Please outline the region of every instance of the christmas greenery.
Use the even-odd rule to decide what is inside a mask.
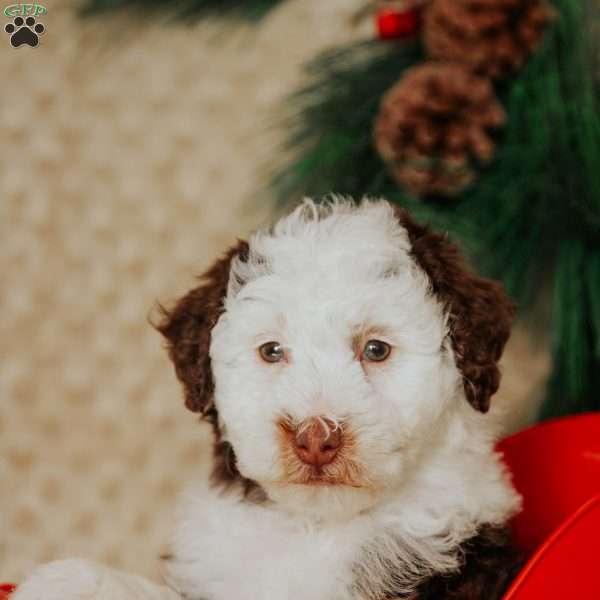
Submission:
[[[600,380],[600,117],[598,69],[599,10],[596,0],[554,0],[557,16],[539,49],[516,76],[496,86],[507,115],[507,123],[498,140],[494,162],[479,172],[476,182],[456,198],[415,198],[398,188],[374,148],[372,132],[382,96],[397,82],[405,70],[423,61],[424,51],[419,42],[401,43],[369,41],[323,54],[308,66],[308,84],[291,98],[292,116],[283,124],[291,131],[284,152],[289,159],[273,178],[274,192],[283,203],[305,194],[317,196],[333,191],[358,197],[364,195],[383,196],[412,210],[416,217],[448,231],[489,275],[503,280],[524,318],[537,312],[541,298],[550,295],[553,367],[541,416],[546,417],[600,408],[600,396],[597,391]]]
[[[158,14],[167,14],[177,19],[190,21],[199,19],[208,16],[221,16],[250,21],[256,21],[262,18],[282,0],[84,0],[80,7],[81,13],[85,15],[94,15],[118,9],[133,9],[143,14],[149,15]]]

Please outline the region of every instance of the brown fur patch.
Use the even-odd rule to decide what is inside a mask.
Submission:
[[[463,544],[464,557],[462,567],[457,573],[435,576],[425,582],[418,588],[417,600],[500,600],[510,584],[518,573],[523,563],[521,555],[517,552],[512,544],[508,528],[487,525],[482,527],[478,534]]]
[[[235,454],[230,443],[221,440],[217,411],[213,403],[214,384],[209,353],[211,338],[211,332],[223,310],[223,302],[226,295],[232,258],[239,255],[243,261],[248,254],[248,243],[240,240],[236,246],[231,249],[199,278],[200,284],[191,290],[177,302],[171,311],[161,307],[162,319],[155,327],[165,337],[169,355],[174,364],[177,376],[183,386],[186,407],[192,411],[200,413],[212,426],[215,438],[214,451],[214,464],[211,478],[214,483],[225,485],[241,484],[246,496],[257,497],[258,484],[241,476],[237,468]]]
[[[155,327],[166,338],[169,355],[175,366],[177,376],[183,385],[186,405],[192,411],[201,413],[211,419],[212,401],[214,386],[209,351],[212,330],[223,310],[223,304],[228,285],[231,262],[234,256],[246,257],[248,253],[248,243],[240,240],[237,245],[231,249],[199,278],[200,285],[191,290],[177,302],[173,310],[168,310],[161,306],[162,320]]]
[[[347,425],[342,424],[344,441],[342,446],[331,463],[323,466],[318,473],[314,467],[305,464],[299,459],[294,450],[292,440],[297,427],[288,419],[282,419],[278,424],[278,436],[279,454],[283,472],[283,477],[281,483],[288,484],[317,485],[343,485],[357,488],[372,487],[368,480],[364,477],[362,469],[354,457],[356,452],[356,439]]]
[[[449,242],[446,236],[433,232],[428,228],[415,223],[406,210],[395,207],[397,217],[402,226],[407,230],[412,247],[411,254],[430,279],[433,292],[445,306],[449,313],[449,324],[451,339],[457,365],[463,375],[466,397],[473,407],[484,413],[489,409],[491,396],[497,391],[500,380],[499,360],[510,334],[510,328],[515,315],[515,307],[505,292],[501,283],[478,276],[469,270],[456,245]]]

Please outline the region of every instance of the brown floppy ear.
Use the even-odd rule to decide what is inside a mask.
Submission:
[[[451,244],[445,236],[431,232],[428,228],[415,223],[406,210],[395,208],[397,217],[408,233],[414,258],[430,279],[433,292],[445,306],[449,316],[449,328],[457,365],[463,375],[466,397],[473,407],[482,412],[488,412],[491,397],[498,389],[500,378],[498,363],[510,334],[510,328],[515,315],[515,307],[500,283],[477,275],[468,269],[456,245]]]
[[[208,416],[216,416],[212,402],[214,389],[214,384],[209,354],[211,332],[223,310],[223,303],[227,290],[232,259],[238,255],[244,260],[248,253],[248,245],[244,240],[230,250],[200,277],[200,285],[190,291],[176,303],[175,307],[169,311],[161,307],[163,318],[155,327],[166,338],[169,355],[174,364],[177,376],[183,385],[186,405],[189,410]]]

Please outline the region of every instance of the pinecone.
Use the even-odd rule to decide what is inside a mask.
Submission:
[[[492,158],[495,148],[489,133],[504,123],[504,111],[495,96],[490,80],[474,74],[468,67],[457,63],[437,63],[429,62],[411,69],[383,98],[374,131],[375,144],[380,155],[388,163],[393,176],[399,184],[415,195],[435,194],[454,195],[470,184],[474,177],[474,161],[485,163]]]
[[[431,57],[442,60],[465,62],[479,73],[495,78],[503,77],[517,70],[536,49],[541,43],[546,25],[551,21],[556,12],[542,0],[433,0],[425,11],[423,33],[426,47]]]

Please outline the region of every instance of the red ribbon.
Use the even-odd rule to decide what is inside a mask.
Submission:
[[[9,596],[16,590],[16,585],[7,583],[3,583],[5,584],[0,584],[0,600],[8,600]]]
[[[415,7],[402,10],[387,7],[389,8],[381,8],[376,14],[375,18],[378,37],[383,40],[394,39],[402,39],[416,36],[419,32],[421,25],[420,12],[419,8]]]

